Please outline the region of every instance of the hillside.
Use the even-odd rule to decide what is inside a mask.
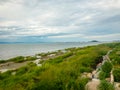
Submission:
[[[103,44],[91,46],[89,46],[82,48],[72,48],[66,49],[63,51],[60,50],[56,52],[43,54],[39,54],[38,56],[24,58],[25,57],[19,57],[8,60],[14,63],[22,63],[27,61],[29,63],[19,68],[9,70],[3,73],[1,71],[0,76],[0,90],[85,90],[87,84],[93,80],[93,79],[97,79],[100,81],[98,86],[96,87],[100,90],[112,90],[117,89],[119,90],[120,74],[120,43],[106,43],[108,44]],[[111,74],[113,77],[113,81],[111,84],[111,80],[108,79],[111,78]],[[1,64],[8,63],[8,61],[6,62],[2,61]],[[104,63],[102,64],[101,64],[99,68],[98,67],[99,63]],[[38,60],[37,64],[34,60]],[[96,71],[94,75],[93,71]],[[95,78],[96,73],[98,74]],[[88,90],[92,90],[90,89],[88,88]]]

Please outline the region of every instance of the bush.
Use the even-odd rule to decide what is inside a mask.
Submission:
[[[87,67],[81,67],[80,70],[81,73],[86,72],[91,72],[93,70],[91,68]]]
[[[104,80],[102,81],[101,81],[98,87],[98,90],[115,90],[114,86],[110,83]]]
[[[108,73],[101,71],[99,74],[99,78],[100,80],[104,80],[106,78],[110,76],[110,73]]]
[[[21,67],[16,73],[16,75],[21,75],[27,72],[28,70],[29,69],[25,66],[26,67]]]
[[[17,56],[17,57],[9,59],[9,60],[17,63],[22,62],[24,61],[24,57],[22,56]]]
[[[89,80],[88,78],[83,78],[76,80],[76,86],[74,90],[85,90],[85,87]]]
[[[0,64],[3,63],[7,62],[5,61],[7,60],[0,60]]]
[[[111,63],[106,61],[102,66],[102,70],[106,73],[110,73],[112,69],[112,64]]]
[[[31,56],[27,56],[26,59],[27,61],[31,61],[37,59],[34,55],[33,57]]]
[[[115,68],[113,72],[114,78],[114,79],[116,82],[120,82],[120,68],[116,68],[116,70]]]

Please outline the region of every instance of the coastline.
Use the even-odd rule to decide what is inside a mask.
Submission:
[[[15,43],[11,44],[0,44],[0,52],[1,50],[0,55],[0,60],[6,60],[14,57],[21,56],[34,56],[35,54],[42,53],[53,52],[59,50],[63,50],[67,48],[80,47],[84,47],[86,46],[97,45],[105,42],[73,42],[75,43],[71,42],[60,42],[62,43],[58,42],[60,43],[30,43],[32,44],[28,43],[28,44],[23,43],[19,44],[20,43],[14,44]]]
[[[62,86],[63,87],[67,85],[69,83],[71,83],[71,78],[76,82],[75,84],[77,85],[79,82],[82,83],[83,87],[79,89],[82,90],[84,89],[82,88],[92,87],[92,86],[96,87],[100,85],[101,85],[103,79],[101,78],[104,78],[105,82],[111,85],[113,85],[111,82],[113,78],[116,80],[113,82],[119,82],[119,76],[120,75],[116,76],[116,73],[119,73],[119,68],[116,67],[115,70],[111,67],[111,60],[115,59],[113,58],[115,57],[119,58],[118,56],[120,53],[119,54],[120,43],[107,43],[105,44],[94,45],[90,46],[82,47],[68,48],[63,50],[59,50],[56,52],[52,52],[36,54],[36,58],[30,56],[28,57],[19,56],[21,57],[12,58],[10,62],[5,62],[7,63],[0,64],[0,74],[2,79],[1,83],[2,85],[3,83],[4,87],[1,85],[1,89],[2,87],[3,89],[7,84],[9,87],[10,83],[14,83],[11,86],[14,88],[16,88],[16,84],[20,84],[19,81],[21,81],[21,87],[21,88],[25,88],[22,90],[26,90],[26,86],[24,86],[22,85],[24,82],[27,83],[27,86],[28,88],[30,84],[31,86],[31,80],[33,84],[34,83],[31,88],[35,88],[32,90],[36,90],[36,87],[39,87],[39,86],[36,82],[43,86],[40,87],[46,86],[46,83],[41,82],[41,80],[48,83],[47,86],[49,85],[50,88],[53,88],[53,86],[56,86],[56,82],[60,84],[57,85],[61,85],[58,80],[63,83]],[[103,72],[104,69],[104,73],[109,73],[108,76],[104,76],[100,74],[97,73],[102,72]],[[101,66],[102,69],[98,69],[98,65],[102,65]],[[120,83],[116,84],[112,87],[118,88],[120,88],[115,86],[119,84]],[[78,88],[79,88],[79,86],[75,86],[75,90]],[[119,61],[117,65],[116,63],[114,66],[119,65]],[[52,87],[49,81],[50,81],[53,85]],[[6,80],[8,80],[10,81],[6,83]],[[112,73],[110,73],[116,71],[118,72]],[[114,77],[110,77],[115,75],[115,79]],[[99,82],[96,82],[96,80],[98,81],[99,79]],[[22,82],[21,80],[20,78],[22,78]],[[49,89],[47,88],[48,89],[43,89],[45,90]],[[106,62],[106,63],[104,62],[105,60]],[[65,81],[68,80],[68,82]],[[16,81],[13,80],[15,79]],[[93,84],[96,83],[98,84]],[[94,89],[89,89],[92,90]],[[110,60],[109,58],[110,56]],[[95,74],[94,72],[95,70]]]
[[[24,66],[28,64],[29,63],[33,62],[34,63],[38,66],[41,66],[41,63],[38,62],[43,62],[47,60],[55,58],[61,56],[66,53],[68,53],[70,49],[79,48],[84,48],[88,46],[91,46],[98,45],[98,42],[97,44],[87,45],[80,47],[72,47],[59,50],[48,52],[44,53],[46,52],[35,54],[36,55],[24,56],[18,56],[11,58],[10,58],[6,60],[1,60],[0,63],[0,72],[3,73],[9,70],[14,70],[19,69],[19,68]],[[99,44],[101,44],[100,42]]]

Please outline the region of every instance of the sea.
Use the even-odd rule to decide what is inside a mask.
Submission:
[[[101,43],[103,42],[56,42],[52,43],[9,43],[5,44],[4,42],[4,44],[0,44],[0,60],[6,60],[10,58],[12,58],[18,56],[32,56],[36,54],[43,53],[51,52],[53,51],[62,50],[67,48],[78,47],[83,47],[92,45],[96,45]]]

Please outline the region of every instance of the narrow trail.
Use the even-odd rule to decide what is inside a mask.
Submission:
[[[100,83],[99,75],[100,71],[99,70],[103,64],[107,61],[111,63],[112,64],[110,59],[109,56],[109,55],[112,51],[113,50],[109,50],[106,55],[103,56],[103,61],[99,63],[96,67],[96,70],[92,71],[92,80],[86,84],[86,90],[99,90],[97,88]],[[112,68],[110,75],[110,82],[113,83],[114,83],[114,77],[112,71],[113,73],[113,69]]]

